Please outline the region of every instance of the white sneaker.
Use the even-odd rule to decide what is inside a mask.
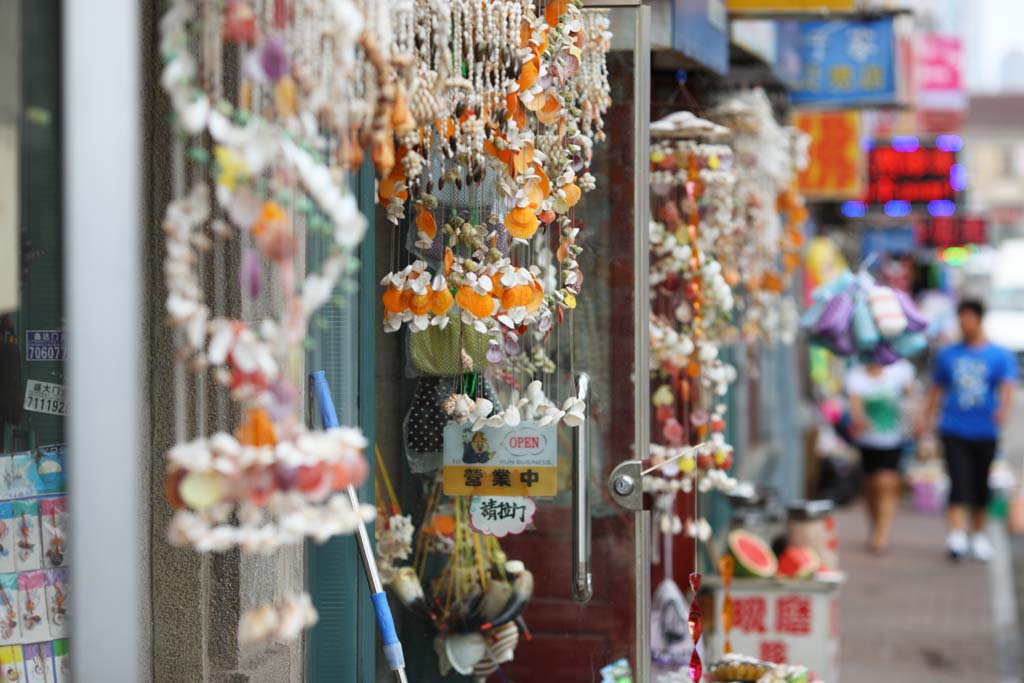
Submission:
[[[984,562],[990,561],[993,553],[993,549],[990,541],[985,533],[976,533],[972,536],[971,543],[971,552],[974,559]]]
[[[969,551],[967,534],[961,530],[953,530],[947,535],[946,546],[948,552],[953,559],[959,559],[966,555]]]

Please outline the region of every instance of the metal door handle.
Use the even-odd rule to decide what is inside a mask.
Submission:
[[[572,593],[575,600],[582,603],[588,602],[592,596],[591,545],[591,515],[589,490],[590,478],[589,473],[590,457],[587,431],[589,426],[588,419],[574,431],[573,445],[572,496],[573,519]],[[578,398],[586,402],[590,379],[586,373],[580,373],[578,380]]]

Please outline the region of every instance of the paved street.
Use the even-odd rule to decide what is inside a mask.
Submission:
[[[843,683],[890,682],[911,683],[958,683],[964,681],[994,683],[1003,680],[998,673],[989,572],[987,565],[974,562],[951,563],[942,553],[944,532],[941,517],[916,514],[907,506],[902,509],[894,527],[892,550],[880,558],[866,553],[867,524],[861,507],[857,504],[839,513],[841,563],[849,578],[842,592],[841,625],[841,667]]]

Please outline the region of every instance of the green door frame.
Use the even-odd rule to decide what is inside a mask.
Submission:
[[[319,621],[307,638],[305,680],[309,683],[373,683],[376,674],[377,630],[375,617],[355,537],[336,537],[321,545],[310,542],[306,545],[306,584],[319,613]],[[375,441],[375,335],[377,327],[376,284],[374,264],[375,238],[373,226],[375,181],[373,165],[367,162],[361,168],[353,183],[360,209],[368,219],[370,226],[359,250],[360,267],[357,291],[341,292],[346,308],[356,311],[354,329],[345,332],[356,336],[342,362],[348,364],[350,381],[342,383],[339,368],[308,368],[312,370],[324,369],[338,407],[355,405],[355,415],[362,430],[371,445],[366,454],[371,472],[359,492],[361,502],[374,503],[373,478],[376,464],[373,452]],[[329,329],[314,329],[313,337],[318,343],[324,336],[340,332]],[[318,257],[316,240],[310,239],[310,257]],[[341,422],[346,420],[345,409],[338,409]]]

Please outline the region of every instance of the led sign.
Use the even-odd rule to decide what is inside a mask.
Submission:
[[[916,205],[947,206],[935,202],[952,202],[956,197],[956,188],[962,184],[956,159],[956,154],[949,144],[936,145],[926,144],[911,137],[896,137],[888,144],[874,143],[868,153],[868,191],[865,199],[868,204],[898,206],[906,204]]]

